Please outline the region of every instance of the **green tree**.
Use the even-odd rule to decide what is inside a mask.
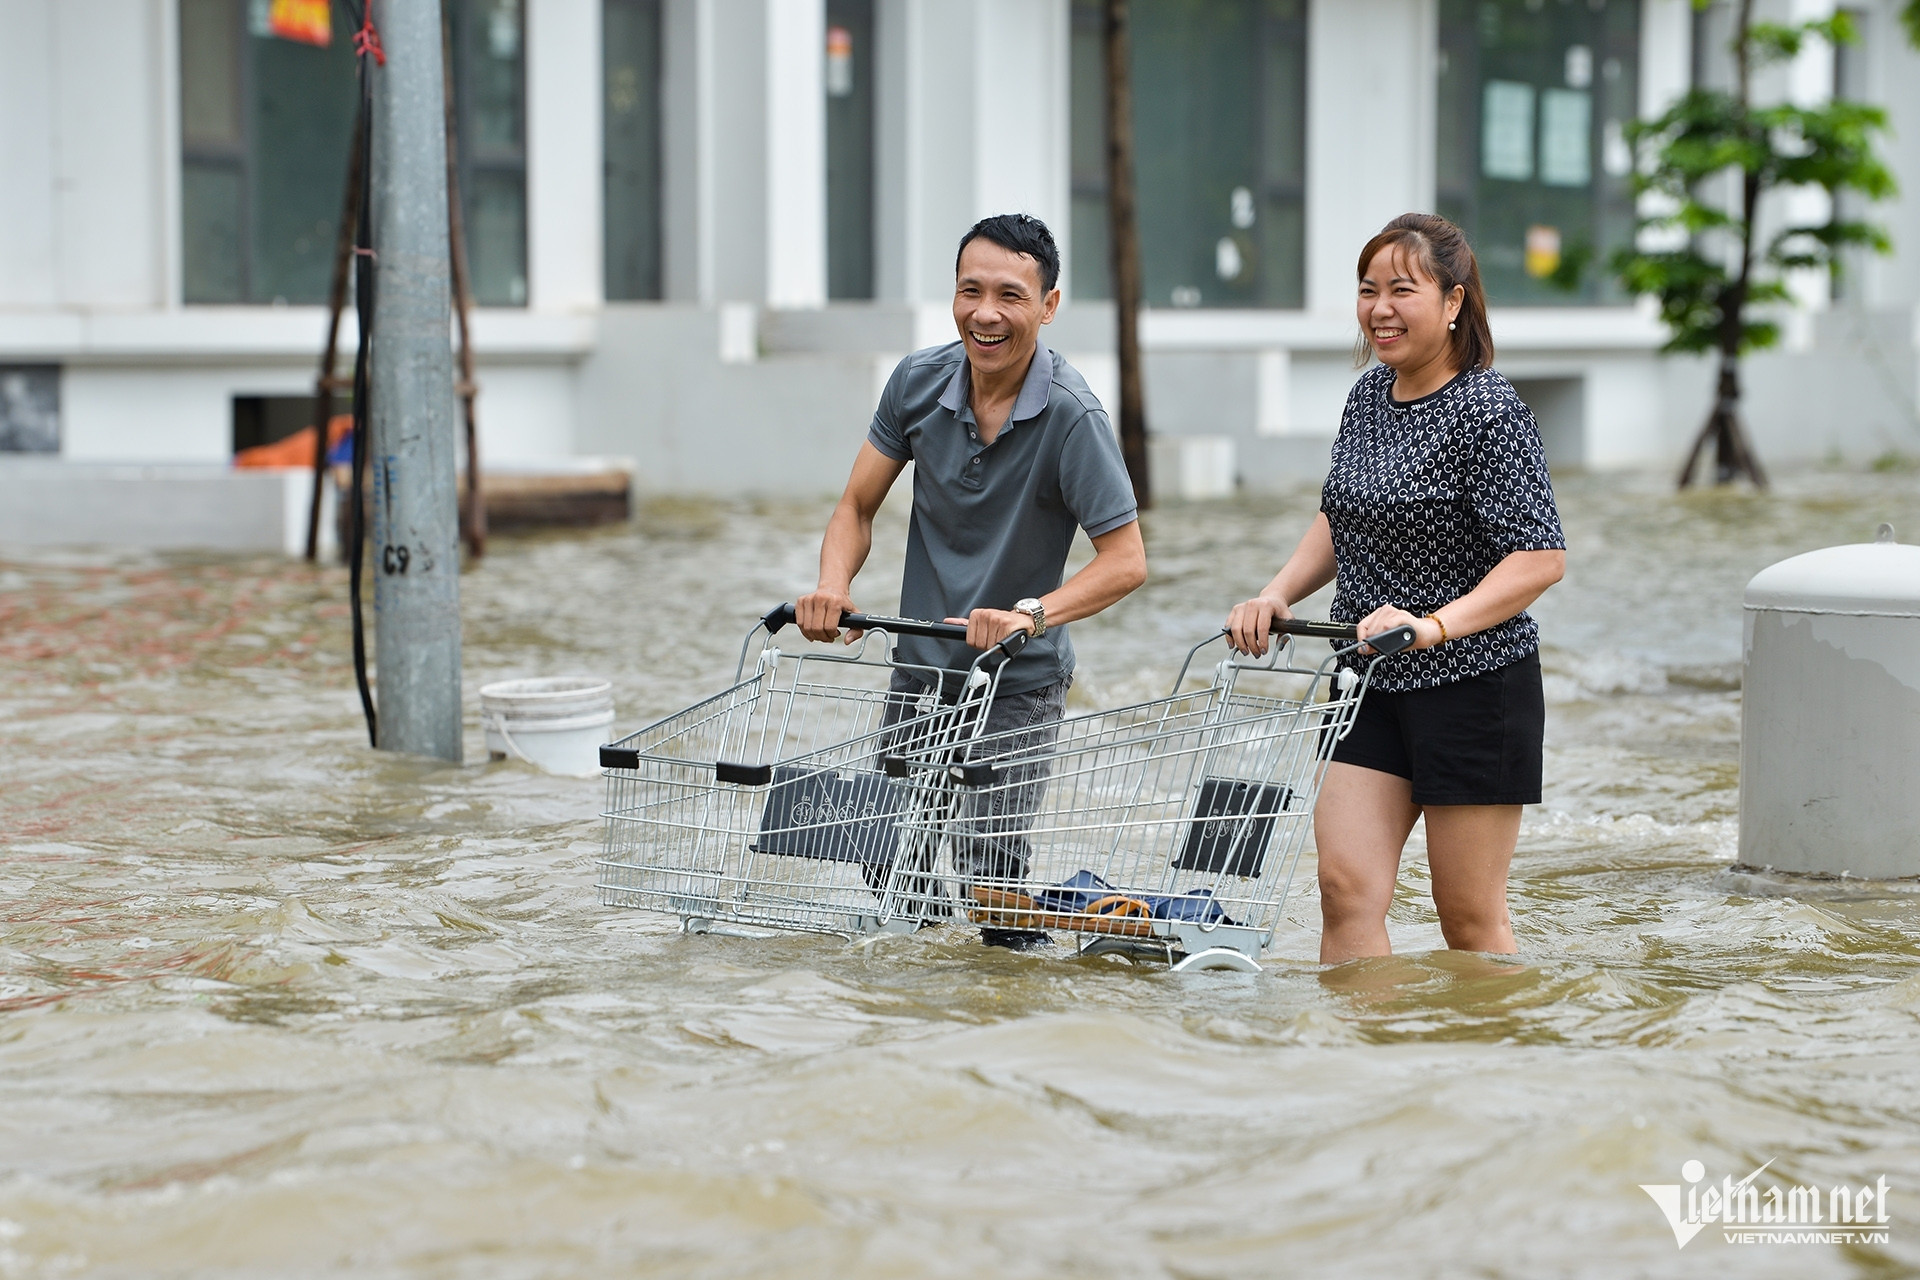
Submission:
[[[1733,89],[1693,88],[1658,118],[1633,122],[1626,131],[1638,158],[1633,184],[1642,211],[1635,245],[1612,255],[1611,268],[1631,293],[1655,296],[1670,335],[1665,352],[1719,354],[1719,377],[1713,405],[1682,466],[1679,487],[1690,485],[1700,455],[1712,441],[1718,484],[1744,475],[1760,487],[1767,483],[1740,416],[1740,358],[1749,351],[1773,346],[1779,338],[1778,308],[1793,303],[1785,273],[1810,267],[1840,273],[1842,249],[1861,245],[1885,254],[1892,246],[1883,227],[1843,216],[1842,192],[1855,191],[1874,201],[1894,194],[1894,180],[1873,147],[1887,123],[1885,113],[1872,105],[1836,99],[1816,107],[1754,103],[1752,80],[1756,69],[1796,56],[1811,37],[1851,43],[1858,33],[1845,11],[1823,20],[1791,24],[1753,22],[1754,0],[1734,0]],[[1768,222],[1760,211],[1769,191],[1810,187],[1826,191],[1830,215],[1824,223]],[[1920,0],[1914,0],[1905,13],[1920,25]]]

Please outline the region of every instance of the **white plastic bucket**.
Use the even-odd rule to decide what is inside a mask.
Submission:
[[[551,773],[589,777],[599,771],[598,748],[608,740],[614,717],[611,683],[590,677],[549,677],[499,682],[481,687],[481,714],[487,748],[492,758],[518,758]]]

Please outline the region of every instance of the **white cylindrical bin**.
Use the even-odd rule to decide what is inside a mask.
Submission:
[[[482,722],[490,755],[494,758],[515,757],[551,773],[588,776],[599,772],[598,748],[609,739],[614,712],[610,682],[589,677],[551,677],[493,683],[481,688]]]
[[[1876,543],[1835,547],[1796,556],[1767,568],[1750,580],[1745,597],[1739,863],[1748,868],[1873,878],[1920,876],[1920,546],[1898,544],[1884,524]]]

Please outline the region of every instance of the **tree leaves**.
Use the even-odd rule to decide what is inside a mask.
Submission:
[[[1608,264],[1630,292],[1655,297],[1670,335],[1666,351],[1702,353],[1718,349],[1729,358],[1776,343],[1779,324],[1751,312],[1793,302],[1784,273],[1805,269],[1841,270],[1841,250],[1856,246],[1887,253],[1892,244],[1880,225],[1844,216],[1848,191],[1876,201],[1895,193],[1894,177],[1875,152],[1875,141],[1887,128],[1886,112],[1869,104],[1837,99],[1814,107],[1785,102],[1757,107],[1734,92],[1696,87],[1656,118],[1631,122],[1624,132],[1638,159],[1632,183],[1640,212],[1634,246],[1615,253]],[[1851,18],[1843,11],[1827,19],[1796,24],[1751,23],[1733,52],[1748,66],[1798,56],[1810,38],[1841,42],[1858,38]],[[1826,191],[1831,215],[1825,223],[1758,227],[1769,220],[1761,199],[1772,191],[1810,187]],[[1902,17],[1920,43],[1920,0],[1909,0]]]

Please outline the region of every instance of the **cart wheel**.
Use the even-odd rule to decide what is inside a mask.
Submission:
[[[1172,966],[1172,972],[1220,970],[1257,973],[1262,971],[1259,964],[1239,951],[1223,947],[1214,947],[1189,955]]]
[[[1078,953],[1080,958],[1097,958],[1110,955],[1119,957],[1136,966],[1144,963],[1165,964],[1171,961],[1171,949],[1167,944],[1159,942],[1146,942],[1131,938],[1097,937],[1083,944]]]

